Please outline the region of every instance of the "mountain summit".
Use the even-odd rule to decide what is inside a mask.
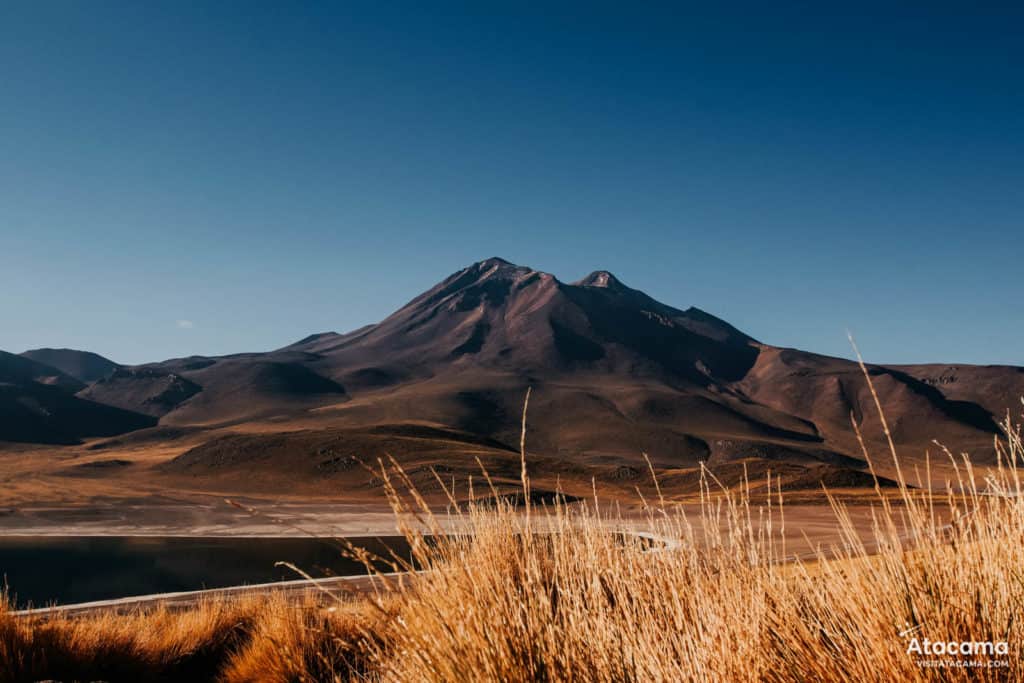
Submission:
[[[610,271],[601,270],[590,273],[589,275],[573,284],[578,286],[591,287],[598,287],[616,290],[625,289],[622,284]]]

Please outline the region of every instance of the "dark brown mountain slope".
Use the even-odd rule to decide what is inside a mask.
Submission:
[[[26,357],[0,351],[0,382],[11,383],[35,382],[56,387],[70,393],[78,392],[86,384],[56,368]]]
[[[859,450],[850,419],[851,413],[862,431],[870,441],[879,442],[883,429],[860,367],[850,361],[789,349],[765,347],[749,374],[734,387],[753,400],[814,423],[827,441],[846,453],[857,454]],[[941,388],[917,378],[905,368],[870,366],[869,371],[897,444],[909,447],[905,455],[921,455],[934,439],[945,443],[955,450],[969,449],[978,454],[991,452],[991,439],[998,431],[995,416],[1007,409],[1024,394],[1024,375],[1006,370],[997,389],[985,396],[983,403],[947,395]]]
[[[78,443],[82,437],[97,436],[110,436],[153,426],[156,421],[146,416],[78,398],[70,392],[82,385],[78,381],[32,360],[0,351],[0,441],[64,444]]]
[[[314,354],[280,352],[267,354],[245,354],[220,358],[185,358],[118,370],[111,376],[94,384],[82,393],[84,397],[163,418],[167,424],[214,424],[254,418],[283,412],[288,413],[322,404],[325,400],[340,401],[346,397],[345,387],[313,370],[310,364],[319,358]]]

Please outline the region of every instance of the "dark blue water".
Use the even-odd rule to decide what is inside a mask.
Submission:
[[[0,537],[0,573],[18,607],[67,604],[158,593],[196,590],[301,579],[290,569],[274,566],[277,561],[291,562],[315,577],[362,575],[367,573],[363,565],[345,557],[334,539],[289,538],[100,537]],[[388,556],[389,548],[407,556],[408,550],[403,538],[389,537],[349,539],[355,544],[379,555]]]

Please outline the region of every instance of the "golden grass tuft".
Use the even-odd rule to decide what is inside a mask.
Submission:
[[[0,606],[0,681],[71,680],[179,680],[211,678],[226,655],[237,643],[257,615],[257,598],[233,602],[222,600],[202,601],[189,610],[173,611],[165,607],[125,613],[105,611],[82,616],[14,616],[6,605]]]
[[[279,597],[271,609],[261,615],[244,646],[234,653],[226,663],[218,679],[227,683],[247,683],[299,681],[339,681],[364,680],[372,670],[370,654],[386,624],[380,612],[368,603],[333,600],[326,604],[309,596],[304,603],[296,604]]]

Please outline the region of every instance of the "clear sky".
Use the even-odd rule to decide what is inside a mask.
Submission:
[[[316,331],[350,329],[378,320],[453,271],[494,254],[571,281],[600,268],[676,307],[700,306],[765,342],[849,357],[845,329],[852,330],[869,360],[1024,364],[1024,274],[1024,9],[974,3],[747,3],[581,3],[573,5],[510,3],[333,3],[29,2],[0,4],[0,348],[16,352],[38,346],[84,347],[128,364],[185,355],[273,349]]]

